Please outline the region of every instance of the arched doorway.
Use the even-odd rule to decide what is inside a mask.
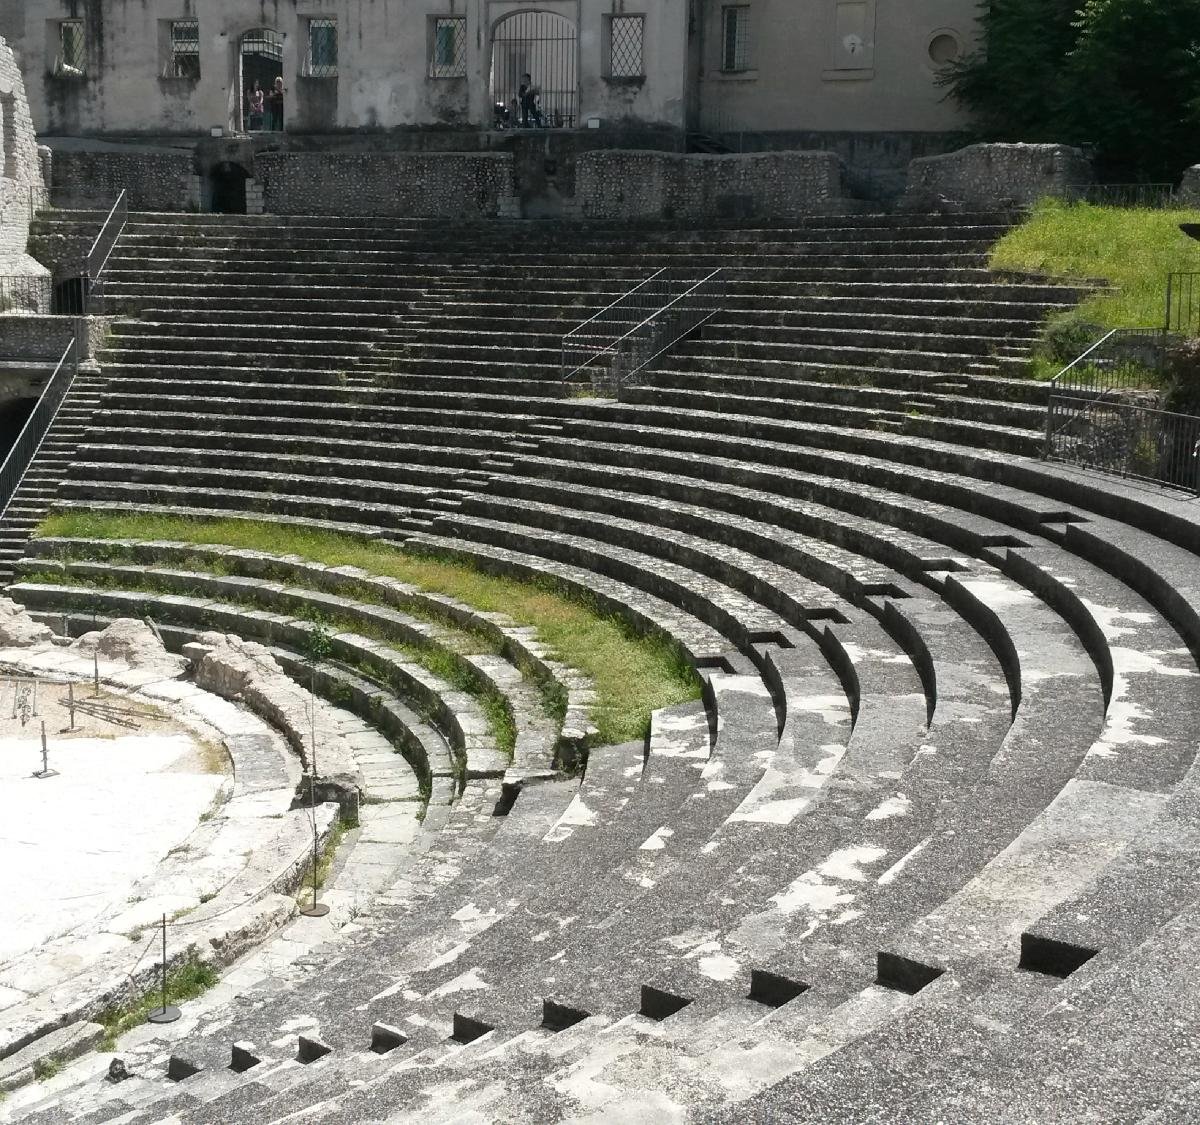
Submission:
[[[246,182],[249,176],[246,170],[239,165],[227,161],[214,166],[210,174],[211,186],[211,210],[216,213],[235,214],[245,214],[247,209],[246,202]]]
[[[258,28],[246,32],[239,41],[238,68],[238,88],[240,92],[237,126],[243,131],[267,131],[282,127],[282,106],[278,114],[273,115],[270,95],[276,81],[283,73],[283,38],[277,31],[269,28]],[[254,114],[252,98],[256,83],[264,95],[265,111],[262,115]]]
[[[572,128],[576,123],[578,100],[578,49],[576,28],[572,21],[555,13],[534,10],[515,13],[501,19],[494,27],[492,41],[491,90],[496,126],[502,128]],[[535,92],[522,101],[521,90],[528,80]]]

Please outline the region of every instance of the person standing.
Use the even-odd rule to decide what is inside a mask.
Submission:
[[[248,99],[248,131],[259,131],[263,129],[265,110],[265,96],[258,80],[255,80],[253,87]]]
[[[284,127],[284,110],[285,88],[282,76],[277,77],[272,88],[266,99],[269,116],[269,129],[273,131],[282,131]]]

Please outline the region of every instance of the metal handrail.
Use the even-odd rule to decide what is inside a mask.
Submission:
[[[78,372],[76,341],[71,339],[15,442],[0,468],[0,519],[6,514],[24,476],[37,454]]]
[[[656,280],[666,271],[666,267],[662,267],[632,289],[623,294],[604,308],[566,334],[564,342],[581,333],[588,326],[598,321],[608,313],[624,302],[630,297]]]
[[[89,315],[96,315],[100,312],[99,303],[102,298],[102,274],[128,220],[128,200],[126,191],[122,190],[102,226],[87,256],[84,272],[87,311]]]
[[[665,266],[563,337],[561,367],[564,381],[569,380],[603,358],[618,359],[623,352],[628,352],[631,365],[620,372],[619,381],[639,372],[679,340],[715,315],[717,309],[680,309],[680,305],[708,285],[723,272],[723,268],[715,269],[703,278],[681,280],[678,284],[687,287],[669,298],[666,292],[657,299],[661,302],[652,307],[643,299],[640,303],[635,299],[641,291],[666,273]],[[624,328],[598,344],[585,344],[580,341],[599,334],[586,332],[588,328],[613,318],[622,305],[631,305],[629,312],[637,317],[636,321],[627,318],[619,322]],[[572,346],[589,354],[582,362],[573,364],[567,359]]]
[[[611,354],[619,350],[619,345],[630,338],[655,321],[673,307],[719,275],[722,271],[723,267],[712,271],[710,274],[694,283],[691,287],[658,310],[645,318],[615,341],[613,346],[606,350]],[[651,361],[670,345],[669,343],[650,357],[647,362]]]

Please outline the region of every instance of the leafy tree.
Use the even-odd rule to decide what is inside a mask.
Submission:
[[[1095,143],[1109,174],[1135,179],[1176,180],[1182,169],[1200,160],[1200,4],[1195,0],[1085,0],[1079,14],[1077,40],[1066,61],[1064,117],[1075,137]]]
[[[975,134],[982,140],[1071,143],[1094,145],[1107,179],[1175,180],[1183,168],[1200,161],[1200,2],[1196,0],[985,0],[980,19],[982,47],[945,68],[939,80],[970,113]]]
[[[938,80],[972,115],[972,129],[981,140],[1040,142],[1062,140],[1055,110],[1063,101],[1063,61],[1075,43],[1078,0],[986,0],[980,13],[981,47],[947,66]]]

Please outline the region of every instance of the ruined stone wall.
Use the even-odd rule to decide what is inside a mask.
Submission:
[[[844,166],[835,154],[823,152],[779,152],[745,155],[685,155],[651,151],[608,150],[581,154],[576,165],[576,206],[583,218],[699,221],[721,219],[786,220],[811,213],[835,213],[854,209],[843,188]]]
[[[26,253],[31,206],[42,206],[47,198],[40,158],[21,73],[12,51],[6,42],[0,39],[0,275],[47,275],[48,271]]]
[[[1184,172],[1180,190],[1180,200],[1190,206],[1200,207],[1200,165],[1195,165]]]
[[[330,214],[465,218],[491,218],[499,213],[501,201],[513,195],[513,156],[499,153],[415,153],[393,152],[373,154],[319,153],[261,153],[256,160],[257,179],[263,184],[264,210],[274,214]]]
[[[122,190],[128,191],[130,211],[183,211],[197,204],[193,154],[185,149],[173,152],[132,149],[120,151],[110,149],[100,151],[60,150],[55,153],[52,164],[53,196],[56,206],[101,209],[110,208]]]
[[[1072,186],[1093,183],[1094,175],[1091,164],[1080,149],[1058,144],[976,144],[951,153],[918,159],[910,165],[904,207],[915,210],[927,210],[951,203],[970,208],[986,209],[998,206],[1029,204],[1046,195],[1063,195]]]

